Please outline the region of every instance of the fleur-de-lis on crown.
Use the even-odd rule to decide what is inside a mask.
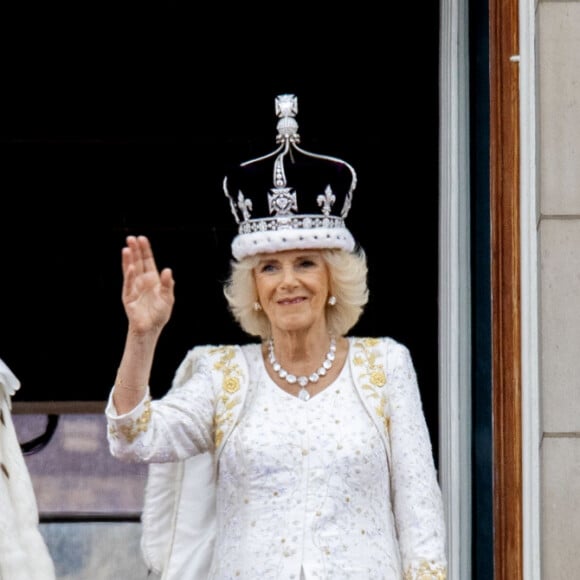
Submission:
[[[330,185],[325,188],[325,193],[318,195],[317,200],[318,205],[322,208],[322,213],[326,216],[330,215],[332,207],[336,200],[336,196],[332,192]]]
[[[238,202],[237,204],[243,216],[244,221],[251,219],[252,204],[251,200],[244,197],[240,190],[238,193]]]

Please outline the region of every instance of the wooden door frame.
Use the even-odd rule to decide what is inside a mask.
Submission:
[[[520,115],[519,92],[519,0],[494,0],[489,4],[490,58],[490,188],[491,204],[492,362],[493,457],[494,580],[523,580],[523,509],[521,380],[522,372],[521,356],[520,213]]]

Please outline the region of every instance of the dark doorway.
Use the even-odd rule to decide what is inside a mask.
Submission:
[[[274,98],[280,92],[297,94],[303,148],[340,157],[354,165],[358,178],[349,225],[369,256],[371,300],[354,334],[392,336],[408,345],[415,361],[435,450],[438,444],[438,297],[438,2],[429,2],[418,12],[412,5],[391,7],[387,16],[360,6],[318,8],[316,17],[304,9],[237,7],[183,9],[172,2],[151,8],[103,3],[37,15],[33,22],[23,14],[14,19],[18,56],[8,68],[10,118],[2,130],[4,168],[2,178],[4,224],[0,236],[3,270],[1,356],[23,382],[15,401],[101,401],[107,397],[123,345],[125,322],[120,300],[120,250],[127,233],[144,233],[151,236],[160,266],[172,266],[177,281],[175,314],[162,337],[152,379],[154,394],[164,393],[178,363],[193,344],[247,341],[226,310],[220,286],[227,273],[234,223],[220,185],[227,166],[273,150],[275,133]]]

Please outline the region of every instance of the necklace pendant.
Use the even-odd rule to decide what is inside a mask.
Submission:
[[[274,342],[272,337],[268,342],[268,359],[272,367],[273,371],[277,373],[280,378],[292,385],[298,383],[300,390],[298,394],[298,398],[305,402],[312,397],[305,387],[310,383],[315,383],[331,369],[335,360],[336,344],[335,338],[331,336],[329,351],[326,355],[325,359],[318,370],[308,375],[303,375],[297,376],[284,369],[277,360],[274,351]]]

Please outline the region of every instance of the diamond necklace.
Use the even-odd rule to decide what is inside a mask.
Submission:
[[[286,380],[290,384],[298,383],[300,386],[300,391],[297,397],[304,401],[309,400],[310,395],[306,387],[309,383],[315,383],[331,369],[335,360],[336,344],[335,338],[331,336],[330,346],[324,360],[318,370],[307,376],[306,375],[298,376],[290,373],[283,368],[277,360],[274,353],[274,342],[272,337],[268,342],[268,356],[270,364],[279,377]]]

